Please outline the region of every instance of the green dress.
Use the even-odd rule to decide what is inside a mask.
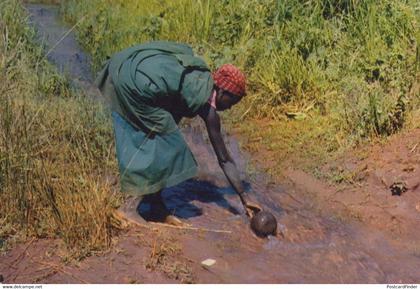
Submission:
[[[189,46],[180,43],[158,41],[135,46],[122,51],[114,55],[107,63],[96,79],[96,84],[111,105],[116,143],[116,150],[120,173],[121,191],[136,196],[154,193],[164,188],[173,186],[196,175],[197,171],[197,164],[181,133],[177,124],[182,117],[194,117],[207,102],[213,89],[213,80],[209,69],[205,62],[195,55]]]

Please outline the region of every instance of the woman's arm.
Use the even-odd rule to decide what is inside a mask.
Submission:
[[[220,118],[215,109],[211,107],[206,114],[200,114],[204,121],[205,122],[209,137],[217,157],[219,164],[223,171],[229,182],[240,197],[241,201],[247,210],[248,216],[262,209],[259,206],[249,201],[244,194],[244,188],[241,181],[239,172],[234,161],[231,156],[227,150],[221,133],[221,129]]]

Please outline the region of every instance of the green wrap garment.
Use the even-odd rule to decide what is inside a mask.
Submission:
[[[213,89],[213,80],[209,69],[205,62],[194,54],[188,45],[171,42],[158,41],[139,45],[126,49],[112,56],[98,76],[95,82],[110,104],[113,118],[116,143],[116,150],[120,173],[121,191],[136,196],[154,193],[164,188],[173,186],[196,175],[197,169],[197,164],[180,131],[177,124],[182,117],[194,117],[207,102]]]

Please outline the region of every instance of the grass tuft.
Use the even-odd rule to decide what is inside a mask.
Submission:
[[[23,9],[18,1],[7,0],[0,2],[0,82],[0,153],[0,239],[11,238],[16,235],[43,237],[61,237],[69,249],[78,257],[108,247],[114,230],[110,224],[112,211],[119,197],[112,191],[113,187],[104,180],[115,172],[114,150],[111,126],[107,113],[101,105],[72,91],[66,79],[59,75],[44,58],[43,52],[34,42],[34,31],[27,26],[27,19]]]

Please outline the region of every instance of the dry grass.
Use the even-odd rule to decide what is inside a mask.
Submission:
[[[182,283],[194,283],[194,277],[189,262],[182,256],[182,252],[179,244],[174,237],[169,237],[161,232],[158,232],[151,246],[151,250],[149,258],[145,261],[146,269],[153,271],[157,270],[162,272],[171,279],[178,280]]]
[[[34,43],[34,32],[26,27],[26,17],[18,1],[3,1],[0,5],[0,80],[2,84],[0,88],[0,201],[2,208],[0,212],[0,238],[11,238],[16,235],[46,237],[61,237],[71,251],[78,257],[82,257],[92,252],[109,246],[113,231],[110,220],[113,209],[118,201],[118,195],[112,192],[114,188],[105,181],[106,177],[116,173],[111,125],[107,113],[101,105],[78,95],[70,89],[68,82],[56,73],[52,67],[44,60],[43,53]]]

